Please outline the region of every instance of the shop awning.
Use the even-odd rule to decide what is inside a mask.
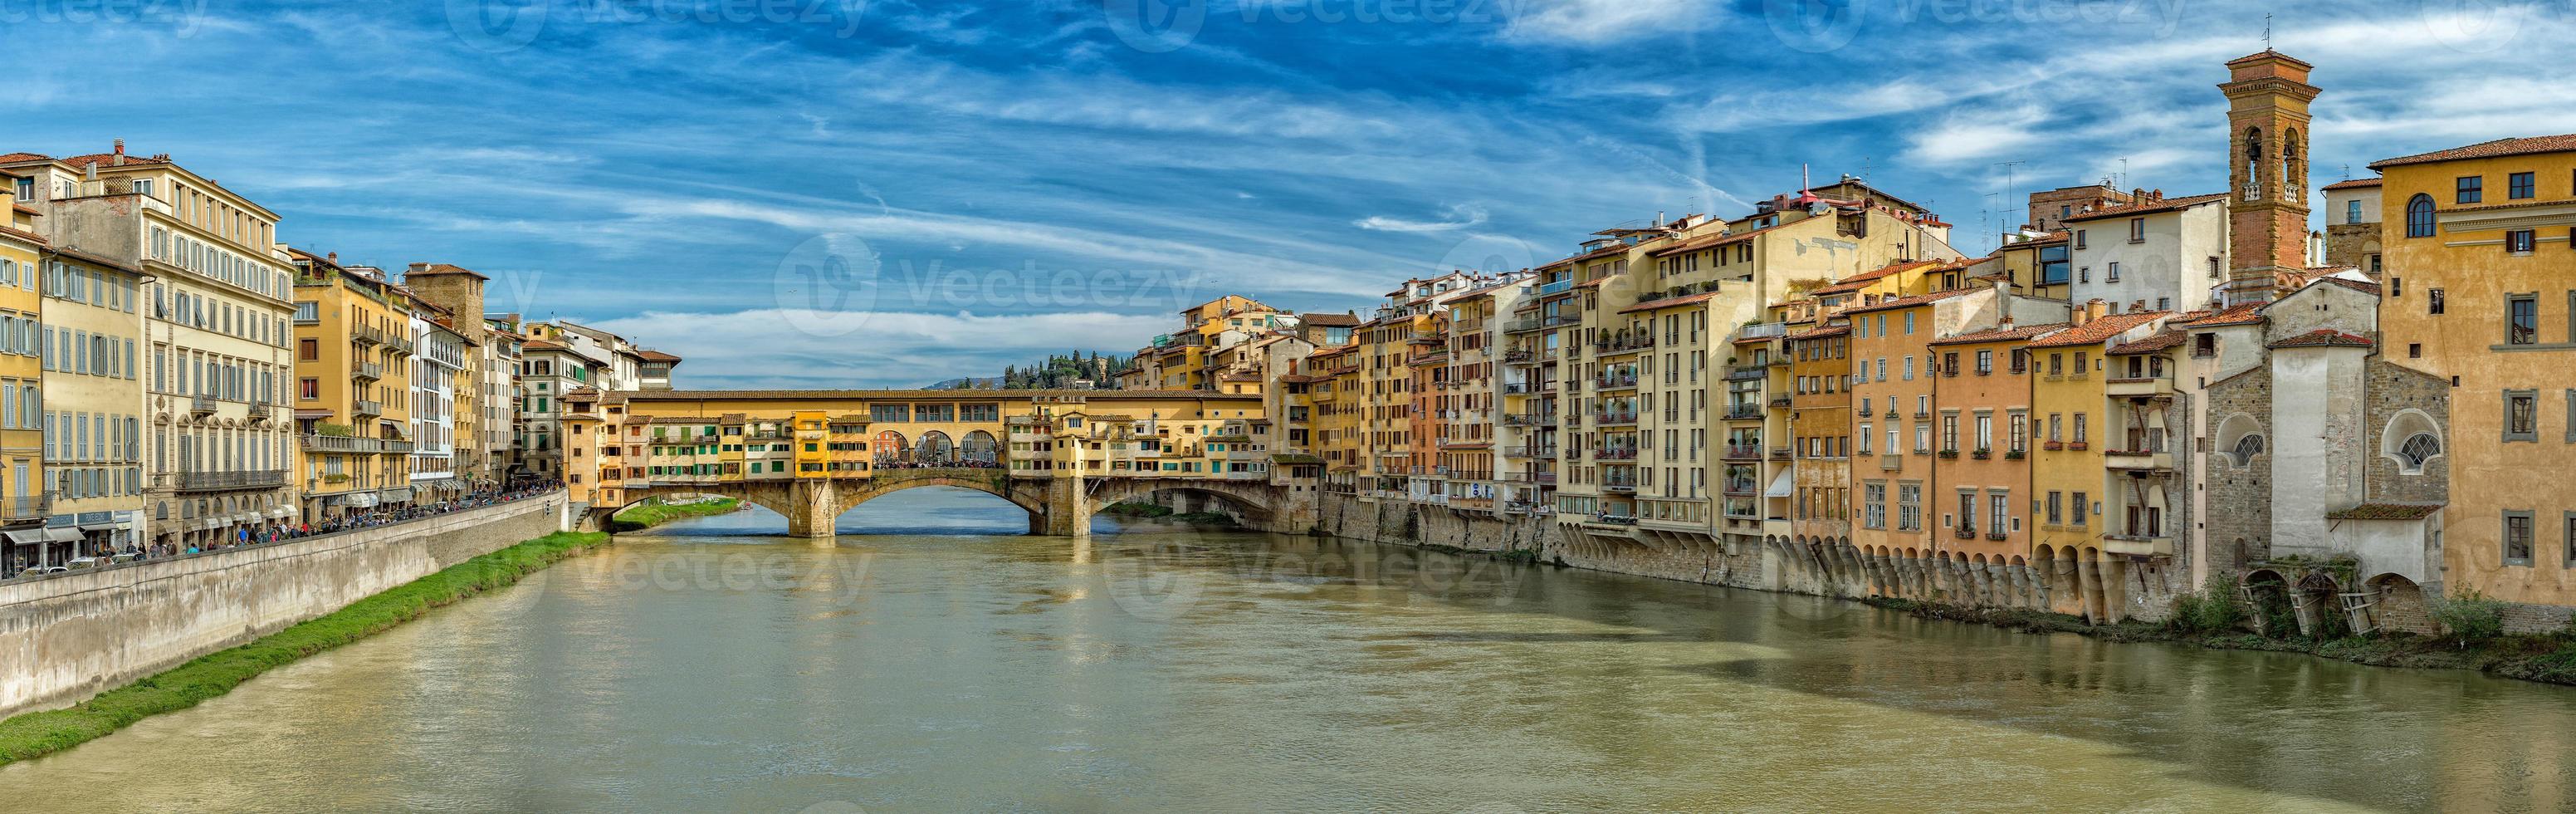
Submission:
[[[81,540],[83,536],[78,529],[67,527],[49,527],[44,530],[44,539],[48,542],[72,542]]]
[[[1765,498],[1787,498],[1794,496],[1794,487],[1791,469],[1784,467],[1776,478],[1765,491]]]
[[[5,536],[8,542],[16,544],[34,544],[44,541],[46,537],[44,528],[32,528],[31,529],[13,530],[0,532],[0,536]]]

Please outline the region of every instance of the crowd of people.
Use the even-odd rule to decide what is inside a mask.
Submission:
[[[508,488],[477,491],[451,499],[372,508],[303,522],[281,521],[232,528],[219,541],[175,544],[130,545],[120,550],[91,552],[94,560],[138,561],[254,546],[403,523],[455,512],[497,505],[559,491],[562,485],[538,482]],[[0,581],[41,569],[39,563],[22,556],[19,562],[0,563]],[[65,571],[66,563],[54,563],[40,570]]]
[[[982,460],[962,458],[924,460],[918,459],[882,457],[871,464],[878,469],[974,468],[985,468],[998,469],[1003,467],[999,460]]]

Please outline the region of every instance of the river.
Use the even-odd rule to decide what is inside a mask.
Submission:
[[[1017,509],[976,493],[916,490],[850,512],[834,544],[777,537],[785,520],[760,509],[622,536],[615,546],[378,636],[277,670],[198,708],[154,718],[66,753],[0,768],[0,811],[38,811],[1206,811],[1818,811],[2568,810],[2576,805],[2576,691],[2452,672],[2369,668],[2298,656],[2111,643],[1922,620],[1841,602],[1535,566],[1366,543],[1138,525],[1087,542],[1027,536]]]

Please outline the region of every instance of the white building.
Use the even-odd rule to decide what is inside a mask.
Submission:
[[[2224,282],[2229,267],[2225,194],[2165,198],[2160,191],[2140,191],[2132,204],[2076,213],[2063,220],[2069,234],[2071,278],[2070,301],[2078,305],[2097,299],[2110,305],[2112,314],[2139,311],[2190,311],[2210,307],[2212,288]]]
[[[411,482],[418,502],[452,499],[467,491],[465,481],[460,480],[457,467],[457,383],[473,383],[465,372],[473,369],[476,349],[459,333],[429,320],[429,307],[417,307],[413,311],[409,325],[418,351],[410,360],[411,433],[416,442],[411,463]]]

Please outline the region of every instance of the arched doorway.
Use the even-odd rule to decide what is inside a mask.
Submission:
[[[925,464],[941,464],[951,462],[955,455],[955,447],[948,435],[938,431],[931,431],[922,435],[915,450],[915,457],[918,462]]]
[[[907,439],[902,433],[892,430],[886,430],[877,433],[871,446],[875,453],[875,460],[879,465],[906,460],[910,457],[910,445]]]
[[[990,465],[998,464],[1000,452],[998,440],[991,433],[981,430],[975,430],[966,435],[962,444],[962,459],[969,464]]]

